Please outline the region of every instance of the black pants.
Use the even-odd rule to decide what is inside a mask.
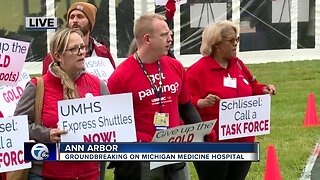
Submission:
[[[179,180],[179,178],[185,179],[183,172],[184,174],[183,168],[184,168],[186,164],[184,163],[180,163],[169,165],[164,166],[163,169],[161,169],[151,170],[154,172],[148,172],[149,165],[147,165],[147,167],[143,167],[142,171],[142,163],[146,163],[144,162],[136,162],[130,161],[128,162],[113,162],[115,167],[114,174],[114,180],[134,180],[149,179],[153,179],[174,180]],[[154,176],[151,174],[155,173],[155,175]],[[144,166],[146,166],[146,164],[143,165]]]
[[[245,180],[247,174],[250,168],[251,164],[251,162],[243,161],[245,162],[221,161],[212,161],[210,162],[193,162],[197,172],[199,179],[200,180]]]

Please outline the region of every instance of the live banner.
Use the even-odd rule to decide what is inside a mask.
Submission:
[[[61,142],[136,142],[136,135],[132,96],[131,92],[122,94],[101,96],[84,98],[59,101],[58,104],[58,112],[59,118],[58,127],[67,130],[68,134],[61,135]]]
[[[212,130],[216,122],[216,120],[212,120],[210,121],[202,122],[194,124],[178,126],[179,127],[172,128],[165,130],[160,131],[156,131],[152,141],[155,142],[204,142],[204,136],[207,134],[211,133]],[[180,162],[150,162],[150,170],[166,165],[178,163]]]
[[[262,135],[270,133],[270,117],[271,101],[271,97],[268,93],[267,95],[251,96],[247,97],[227,99],[223,99],[220,101],[219,116],[219,140],[238,138],[252,136]]]
[[[28,163],[24,161],[24,142],[29,142],[28,122],[27,115],[21,116],[16,116],[4,118],[0,118],[0,172],[6,172],[15,170],[31,168],[31,164],[29,161]]]

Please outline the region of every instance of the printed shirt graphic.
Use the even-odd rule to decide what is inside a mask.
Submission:
[[[153,137],[156,128],[153,123],[154,113],[160,111],[159,103],[159,99],[156,95],[151,85],[140,66],[137,60],[135,60],[133,56],[131,56],[121,64],[118,67],[108,80],[108,87],[111,94],[133,92],[133,99],[135,119],[137,131],[146,133]],[[186,86],[186,76],[185,71],[180,62],[167,56],[165,56],[160,59],[161,69],[162,73],[161,73],[163,85],[162,86],[162,97],[161,95],[162,109],[162,113],[169,113],[169,127],[174,127],[180,125],[180,119],[178,111],[178,103],[183,104],[191,101],[189,92]],[[158,89],[159,87],[159,80],[160,76],[158,72],[158,67],[156,62],[151,64],[144,64],[151,80]]]

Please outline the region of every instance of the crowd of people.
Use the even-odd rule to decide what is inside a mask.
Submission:
[[[60,136],[68,132],[57,127],[58,119],[58,101],[85,97],[88,93],[95,96],[124,93],[132,93],[137,142],[152,142],[152,138],[157,130],[172,128],[185,124],[191,124],[216,119],[218,120],[211,133],[204,137],[206,142],[255,142],[255,137],[236,138],[223,141],[219,141],[219,100],[224,99],[265,94],[275,95],[276,90],[274,85],[260,84],[241,60],[236,55],[239,38],[239,32],[235,23],[226,20],[208,25],[203,32],[200,52],[203,56],[193,65],[186,70],[179,61],[175,59],[171,50],[173,34],[167,24],[165,16],[158,14],[148,14],[140,16],[134,23],[134,39],[128,52],[128,58],[117,67],[108,48],[89,35],[95,24],[95,20],[97,9],[94,5],[84,2],[78,2],[71,5],[67,12],[67,27],[59,29],[50,40],[50,51],[44,59],[42,75],[45,91],[40,125],[34,122],[34,107],[37,79],[33,78],[27,85],[13,115],[28,115],[29,129],[29,139],[38,142],[60,142]],[[45,162],[33,162],[28,179],[33,180],[56,179],[105,179],[106,162]],[[150,170],[150,162],[135,161],[110,162],[109,168],[114,168],[114,179],[123,180],[175,179],[180,180],[190,179],[189,166],[185,163],[177,163]],[[252,162],[216,161],[210,162],[193,162],[200,180],[216,179],[221,180],[234,179],[244,180]],[[93,56],[104,57],[115,69],[108,81],[107,85],[97,77],[85,71],[85,58]],[[153,93],[142,96],[140,92],[148,90]],[[156,117],[163,117],[163,122],[154,121]],[[154,103],[153,99],[159,99],[160,103]],[[162,101],[163,97],[170,101]],[[175,88],[162,88],[168,86]]]

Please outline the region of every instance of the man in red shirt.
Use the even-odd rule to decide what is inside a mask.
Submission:
[[[108,87],[111,94],[126,93],[131,92],[133,96],[135,122],[138,142],[151,142],[154,134],[156,130],[175,127],[180,125],[180,115],[186,124],[201,122],[200,116],[192,104],[191,99],[186,83],[186,73],[181,63],[175,59],[171,58],[167,54],[172,42],[172,34],[166,22],[164,16],[157,14],[149,14],[142,16],[136,20],[134,27],[134,34],[138,48],[136,52],[128,57],[123,63],[121,63],[108,80]],[[115,179],[119,180],[134,179],[173,179],[182,180],[187,179],[187,175],[183,171],[185,164],[181,163],[160,167],[150,171],[150,166],[149,162],[124,162],[115,162]],[[162,121],[153,120],[161,117]]]
[[[83,39],[85,43],[86,46],[88,46],[88,50],[86,56],[86,57],[90,57],[97,56],[107,58],[113,67],[114,69],[115,67],[115,63],[109,50],[106,46],[98,42],[92,37],[91,38],[90,34],[92,31],[95,24],[95,23],[97,8],[93,5],[89,3],[85,2],[77,2],[73,4],[72,4],[68,10],[67,15],[67,20],[68,22],[67,27],[74,28],[79,28],[82,32],[84,35]],[[42,74],[43,75],[47,72],[48,68],[52,61],[52,59],[49,53],[48,53],[43,61],[43,65]]]

